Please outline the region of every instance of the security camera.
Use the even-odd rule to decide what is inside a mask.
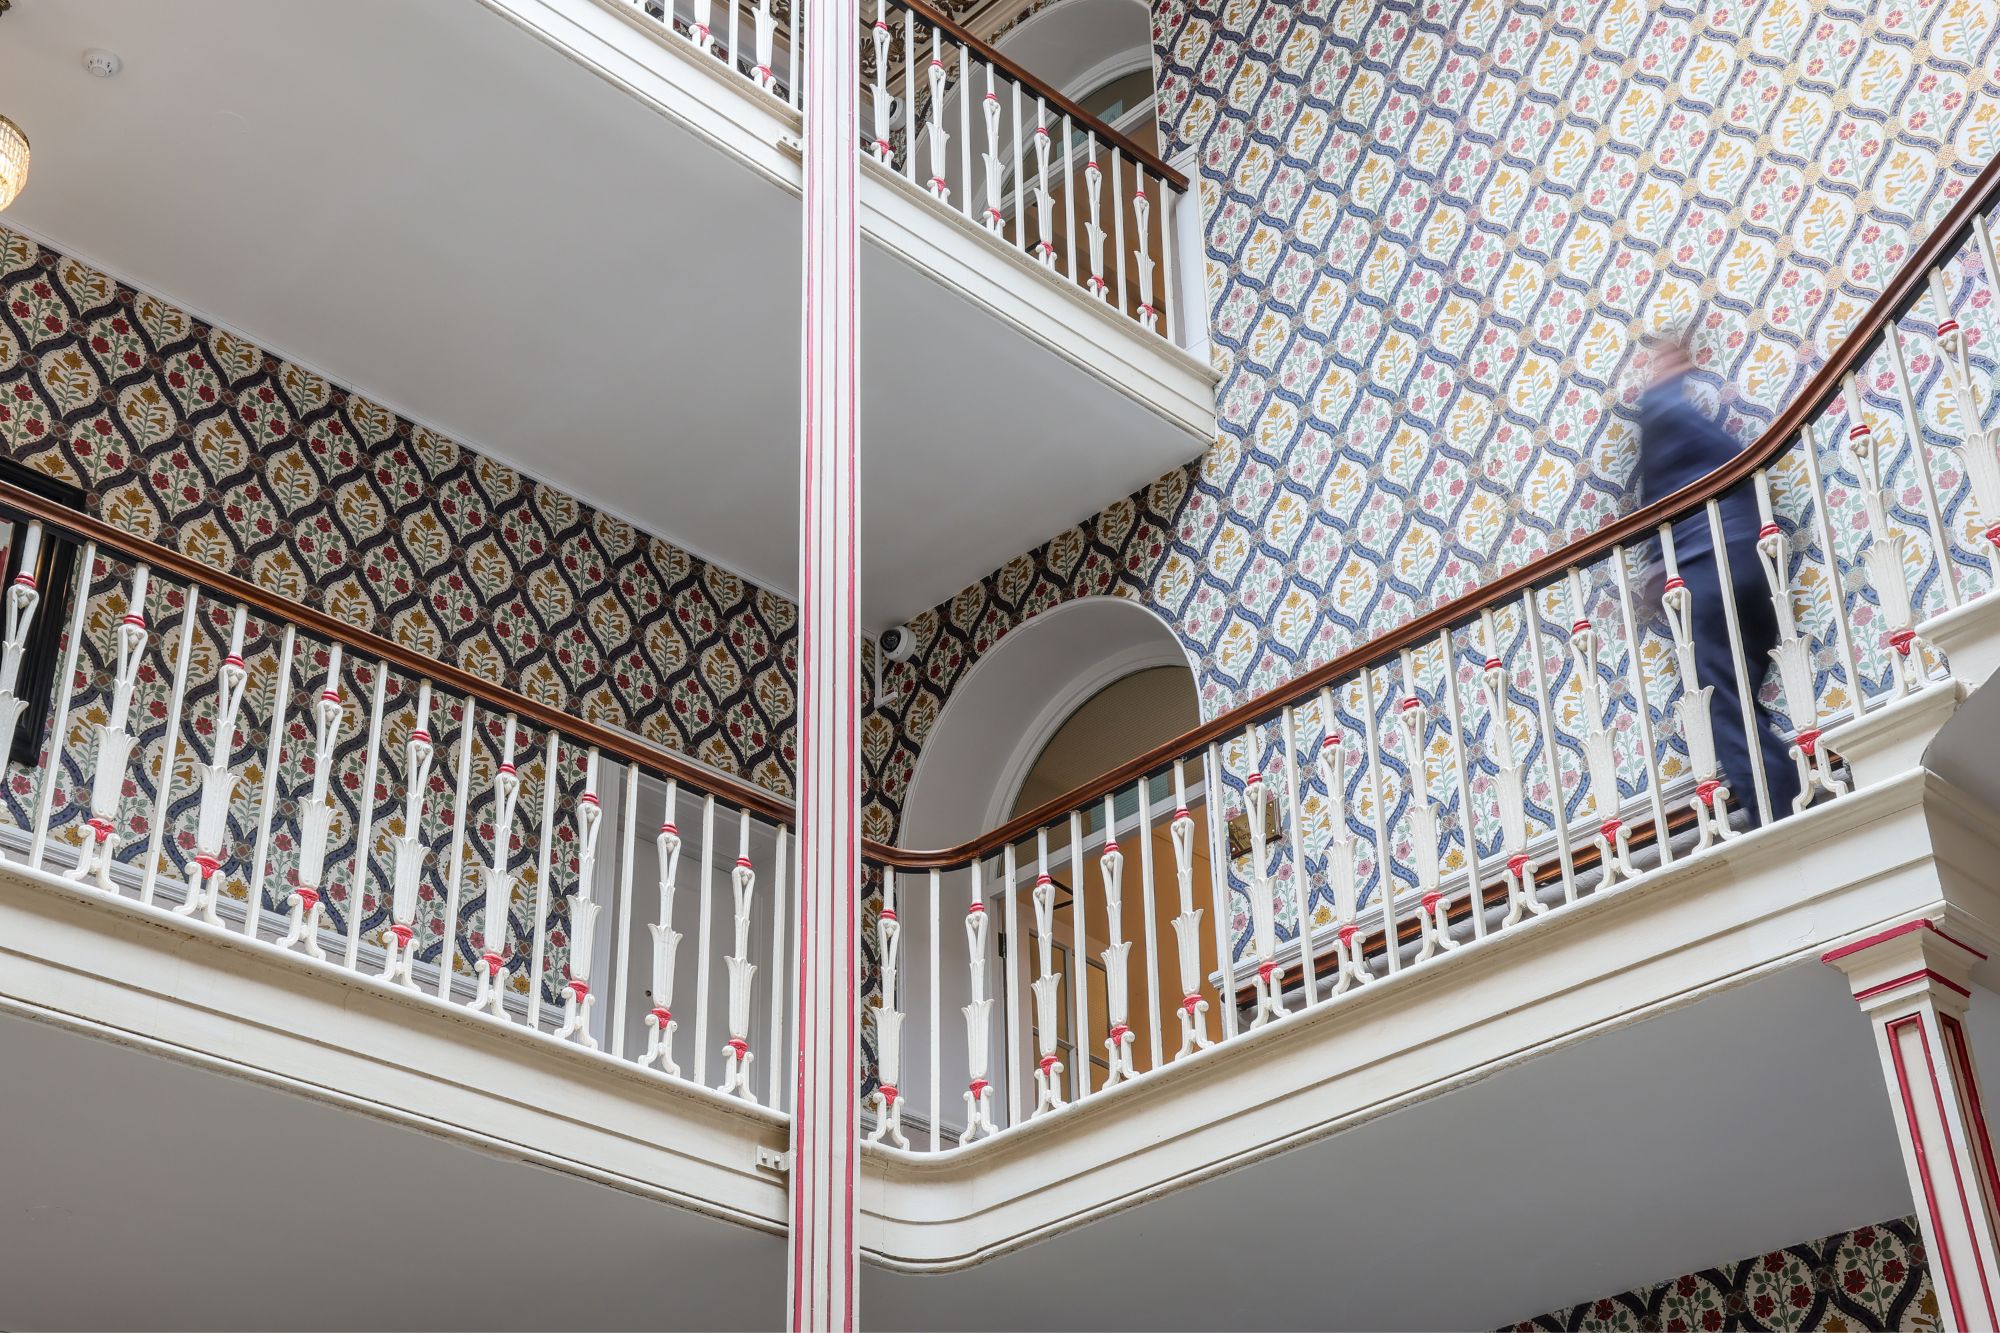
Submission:
[[[879,640],[879,647],[883,656],[892,663],[903,663],[912,659],[917,651],[917,637],[905,626],[895,626],[883,632]]]

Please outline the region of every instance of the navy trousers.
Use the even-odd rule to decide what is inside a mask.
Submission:
[[[1746,735],[1739,687],[1721,600],[1724,593],[1713,549],[1702,549],[1698,553],[1678,554],[1678,571],[1691,595],[1691,617],[1700,685],[1713,688],[1709,710],[1719,767],[1735,805],[1749,812],[1753,826],[1759,822],[1749,745],[1759,745],[1773,817],[1789,815],[1799,788],[1795,763],[1769,716],[1760,705],[1754,707],[1756,737]],[[1753,693],[1765,677],[1779,635],[1776,614],[1753,540],[1737,539],[1727,542],[1731,586],[1728,592],[1735,609],[1750,686]]]

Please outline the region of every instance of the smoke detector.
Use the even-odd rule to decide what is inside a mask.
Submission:
[[[98,48],[91,48],[83,53],[82,62],[85,68],[92,76],[109,79],[119,73],[122,68],[122,60],[116,53]]]

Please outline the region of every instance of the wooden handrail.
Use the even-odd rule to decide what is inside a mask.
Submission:
[[[471,674],[454,665],[359,628],[208,565],[171,548],[138,538],[99,519],[0,479],[0,508],[43,523],[46,529],[70,535],[218,593],[327,640],[335,641],[492,707],[562,733],[567,738],[652,769],[727,802],[781,823],[792,820],[792,806],[773,793],[706,770],[667,750],[585,720]]]
[[[1661,523],[1703,505],[1740,484],[1792,442],[1905,307],[1923,290],[1929,273],[1960,243],[1975,216],[2000,194],[2000,156],[1990,161],[1922,244],[1904,264],[1845,341],[1755,442],[1710,475],[1413,619],[1252,700],[1227,711],[1086,784],[1045,803],[972,840],[937,851],[900,851],[884,863],[906,869],[950,868],[994,852],[1074,809],[1087,807],[1103,797],[1309,697],[1345,677],[1391,657],[1579,563],[1650,534]]]
[[[1289,706],[1347,675],[1376,664],[1580,562],[1651,533],[1657,525],[1700,506],[1746,480],[1788,444],[1840,386],[1970,227],[1973,216],[2000,195],[2000,157],[1993,159],[1901,268],[1855,329],[1757,441],[1711,475],[1379,636],[1265,694],[1227,711],[1085,784],[968,841],[936,850],[907,850],[866,839],[862,854],[874,863],[903,870],[952,869],[998,851],[1073,809],[1082,808]],[[793,805],[763,789],[700,768],[676,753],[579,718],[279,595],[0,479],[0,507],[215,591],[448,688],[686,784],[775,822],[790,824]]]
[[[1002,73],[1027,88],[1053,107],[1096,134],[1099,139],[1145,166],[1176,191],[1185,193],[1189,186],[1188,179],[1165,162],[1156,152],[1144,148],[1043,82],[995,48],[921,0],[889,0],[937,28]],[[905,52],[905,61],[917,59],[915,52]]]

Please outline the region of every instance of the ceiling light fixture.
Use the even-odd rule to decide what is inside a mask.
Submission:
[[[12,204],[25,185],[30,163],[30,147],[27,137],[14,122],[4,116],[0,116],[0,211]]]

